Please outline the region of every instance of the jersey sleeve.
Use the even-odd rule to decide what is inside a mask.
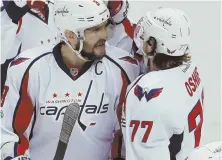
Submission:
[[[123,83],[119,84],[119,87],[115,89],[118,91],[117,95],[118,95],[116,99],[115,108],[116,118],[115,131],[119,130],[120,128],[121,119],[122,111],[122,106],[125,99],[125,95],[126,93],[127,87],[130,83],[131,82],[128,77],[123,73],[125,72],[121,72],[121,82]]]
[[[3,64],[4,63],[7,58],[8,60],[8,53],[12,47],[13,47],[16,36],[17,24],[13,23],[12,21],[9,17],[5,10],[4,9],[1,13],[1,17],[2,23],[1,28],[2,26],[1,31],[1,33],[0,33],[2,41],[1,56],[1,64]]]
[[[121,111],[122,113],[121,108],[125,97],[127,86],[139,76],[140,70],[139,66],[138,65],[138,61],[131,56],[130,57],[129,53],[119,48],[108,45],[107,48],[107,53],[106,57],[109,61],[112,66],[112,68],[110,71],[113,76],[112,77],[112,81],[114,82],[113,91],[113,92],[116,97],[115,102],[115,106],[116,116],[118,120],[117,122],[116,120],[115,130],[116,130],[120,129]]]
[[[33,64],[31,59],[22,57],[17,57],[9,66],[7,77],[2,97],[1,106],[1,134],[2,138],[1,145],[1,151],[2,155],[1,159],[17,157],[15,156],[22,155],[29,149],[29,140],[32,136],[32,132],[33,126],[35,119],[35,111],[36,113],[35,104],[36,95],[38,92],[38,81],[35,77],[35,75],[39,75],[32,70],[31,65]]]
[[[4,7],[8,15],[12,20],[14,23],[18,23],[19,20],[30,10],[28,6],[25,1],[10,1],[6,2],[2,2],[5,3],[4,6]],[[7,2],[7,6],[6,4]]]
[[[134,58],[129,55],[130,56],[125,56],[119,57],[119,63],[122,68],[121,71],[121,78],[122,84],[118,87],[119,96],[117,100],[117,115],[119,123],[120,125],[122,112],[122,107],[124,102],[127,89],[128,86],[139,76],[140,70],[138,63],[138,61],[134,59]]]
[[[139,67],[137,61],[129,55],[129,53],[121,49],[114,47],[110,46],[112,50],[112,54],[110,54],[110,58],[108,55],[107,58],[111,63],[115,65],[115,68],[114,65],[112,71],[113,75],[113,79],[114,83],[113,92],[116,97],[115,100],[115,110],[114,131],[117,132],[121,129],[120,126],[122,110],[122,106],[124,101],[127,87],[139,74]],[[113,155],[118,155],[118,157],[124,156],[125,154],[125,149],[122,143],[123,142],[122,135],[121,133],[121,137],[119,134],[118,138],[118,142],[116,146],[112,148],[114,148],[114,153],[118,153]]]
[[[117,47],[122,49],[126,51],[130,54],[132,49],[132,39],[128,36],[125,37],[118,42],[116,46]]]

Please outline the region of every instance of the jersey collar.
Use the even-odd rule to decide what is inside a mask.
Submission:
[[[56,62],[61,69],[68,75],[71,79],[76,80],[84,74],[92,65],[94,61],[86,62],[78,73],[78,75],[74,77],[73,76],[72,74],[71,76],[70,70],[65,64],[61,55],[61,44],[63,43],[60,43],[56,45],[53,49],[53,54],[56,61]]]

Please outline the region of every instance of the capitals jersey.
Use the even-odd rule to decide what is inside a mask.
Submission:
[[[114,33],[113,37],[109,40],[108,41],[109,45],[117,47],[122,49],[126,51],[130,54],[131,52],[133,42],[133,38],[134,28],[135,26],[129,18],[125,18],[122,23],[118,24],[114,27]]]
[[[115,47],[109,46],[106,47],[106,56],[102,59],[87,63],[82,69],[75,80],[73,80],[69,70],[63,62],[60,51],[60,43],[52,49],[48,49],[46,46],[32,49],[20,54],[9,66],[8,74],[2,99],[2,104],[1,111],[2,115],[1,122],[2,142],[1,146],[2,158],[11,157],[24,154],[28,148],[32,160],[50,160],[54,157],[59,139],[64,113],[67,106],[71,103],[75,102],[79,104],[81,108],[78,119],[72,131],[64,159],[65,160],[75,159],[80,160],[107,160],[109,155],[113,138],[113,133],[120,128],[119,123],[121,116],[117,114],[118,109],[121,109],[122,101],[124,98],[127,85],[137,77],[139,73],[139,69],[136,60],[128,56],[128,53]]]
[[[17,32],[17,38],[21,41],[22,45],[21,48],[21,52],[27,49],[43,45],[54,45],[56,42],[57,30],[54,21],[54,2],[51,0],[46,2],[48,3],[47,4],[44,11],[35,10],[33,9],[28,11],[28,13],[23,16],[20,20],[19,23],[19,27],[20,27]]]
[[[129,87],[128,91],[123,109],[124,110],[122,120],[123,133],[126,147],[126,156],[127,160],[185,160],[194,149],[199,146],[201,137],[201,129],[203,121],[203,100],[204,94],[202,81],[197,68],[192,62],[181,65],[175,68],[150,72],[148,74],[139,76]]]
[[[49,0],[51,1],[47,1],[47,5],[46,5],[44,10],[32,9],[27,9],[27,7],[23,7],[19,8],[13,1],[9,1],[10,5],[5,6],[5,9],[14,23],[17,23],[17,28],[18,29],[10,31],[13,32],[10,34],[15,34],[15,40],[14,45],[7,53],[7,55],[5,55],[6,59],[10,59],[13,58],[19,53],[31,48],[43,45],[53,45],[57,42],[56,37],[57,39],[57,30],[55,26],[54,19],[54,0]],[[18,11],[24,14],[19,17],[18,18],[18,13],[15,12]],[[17,2],[18,4],[24,2]],[[6,39],[2,40],[7,42]]]
[[[1,0],[1,23],[1,33],[0,31],[1,39],[1,64],[2,64],[6,61],[7,57],[7,54],[13,46],[15,39],[17,27],[18,26],[14,23],[12,21],[8,15],[4,8],[3,2]]]

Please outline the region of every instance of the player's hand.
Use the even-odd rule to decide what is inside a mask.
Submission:
[[[78,44],[79,44],[79,41],[76,34],[74,32],[67,30],[65,32],[65,36],[71,46],[74,50],[76,49]]]

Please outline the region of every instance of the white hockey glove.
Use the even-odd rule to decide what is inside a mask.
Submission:
[[[116,24],[118,24],[122,23],[125,18],[127,17],[129,6],[128,0],[118,0],[112,1],[114,0],[108,0],[108,3],[107,1],[105,2],[107,5],[108,10],[109,8],[110,14]]]

